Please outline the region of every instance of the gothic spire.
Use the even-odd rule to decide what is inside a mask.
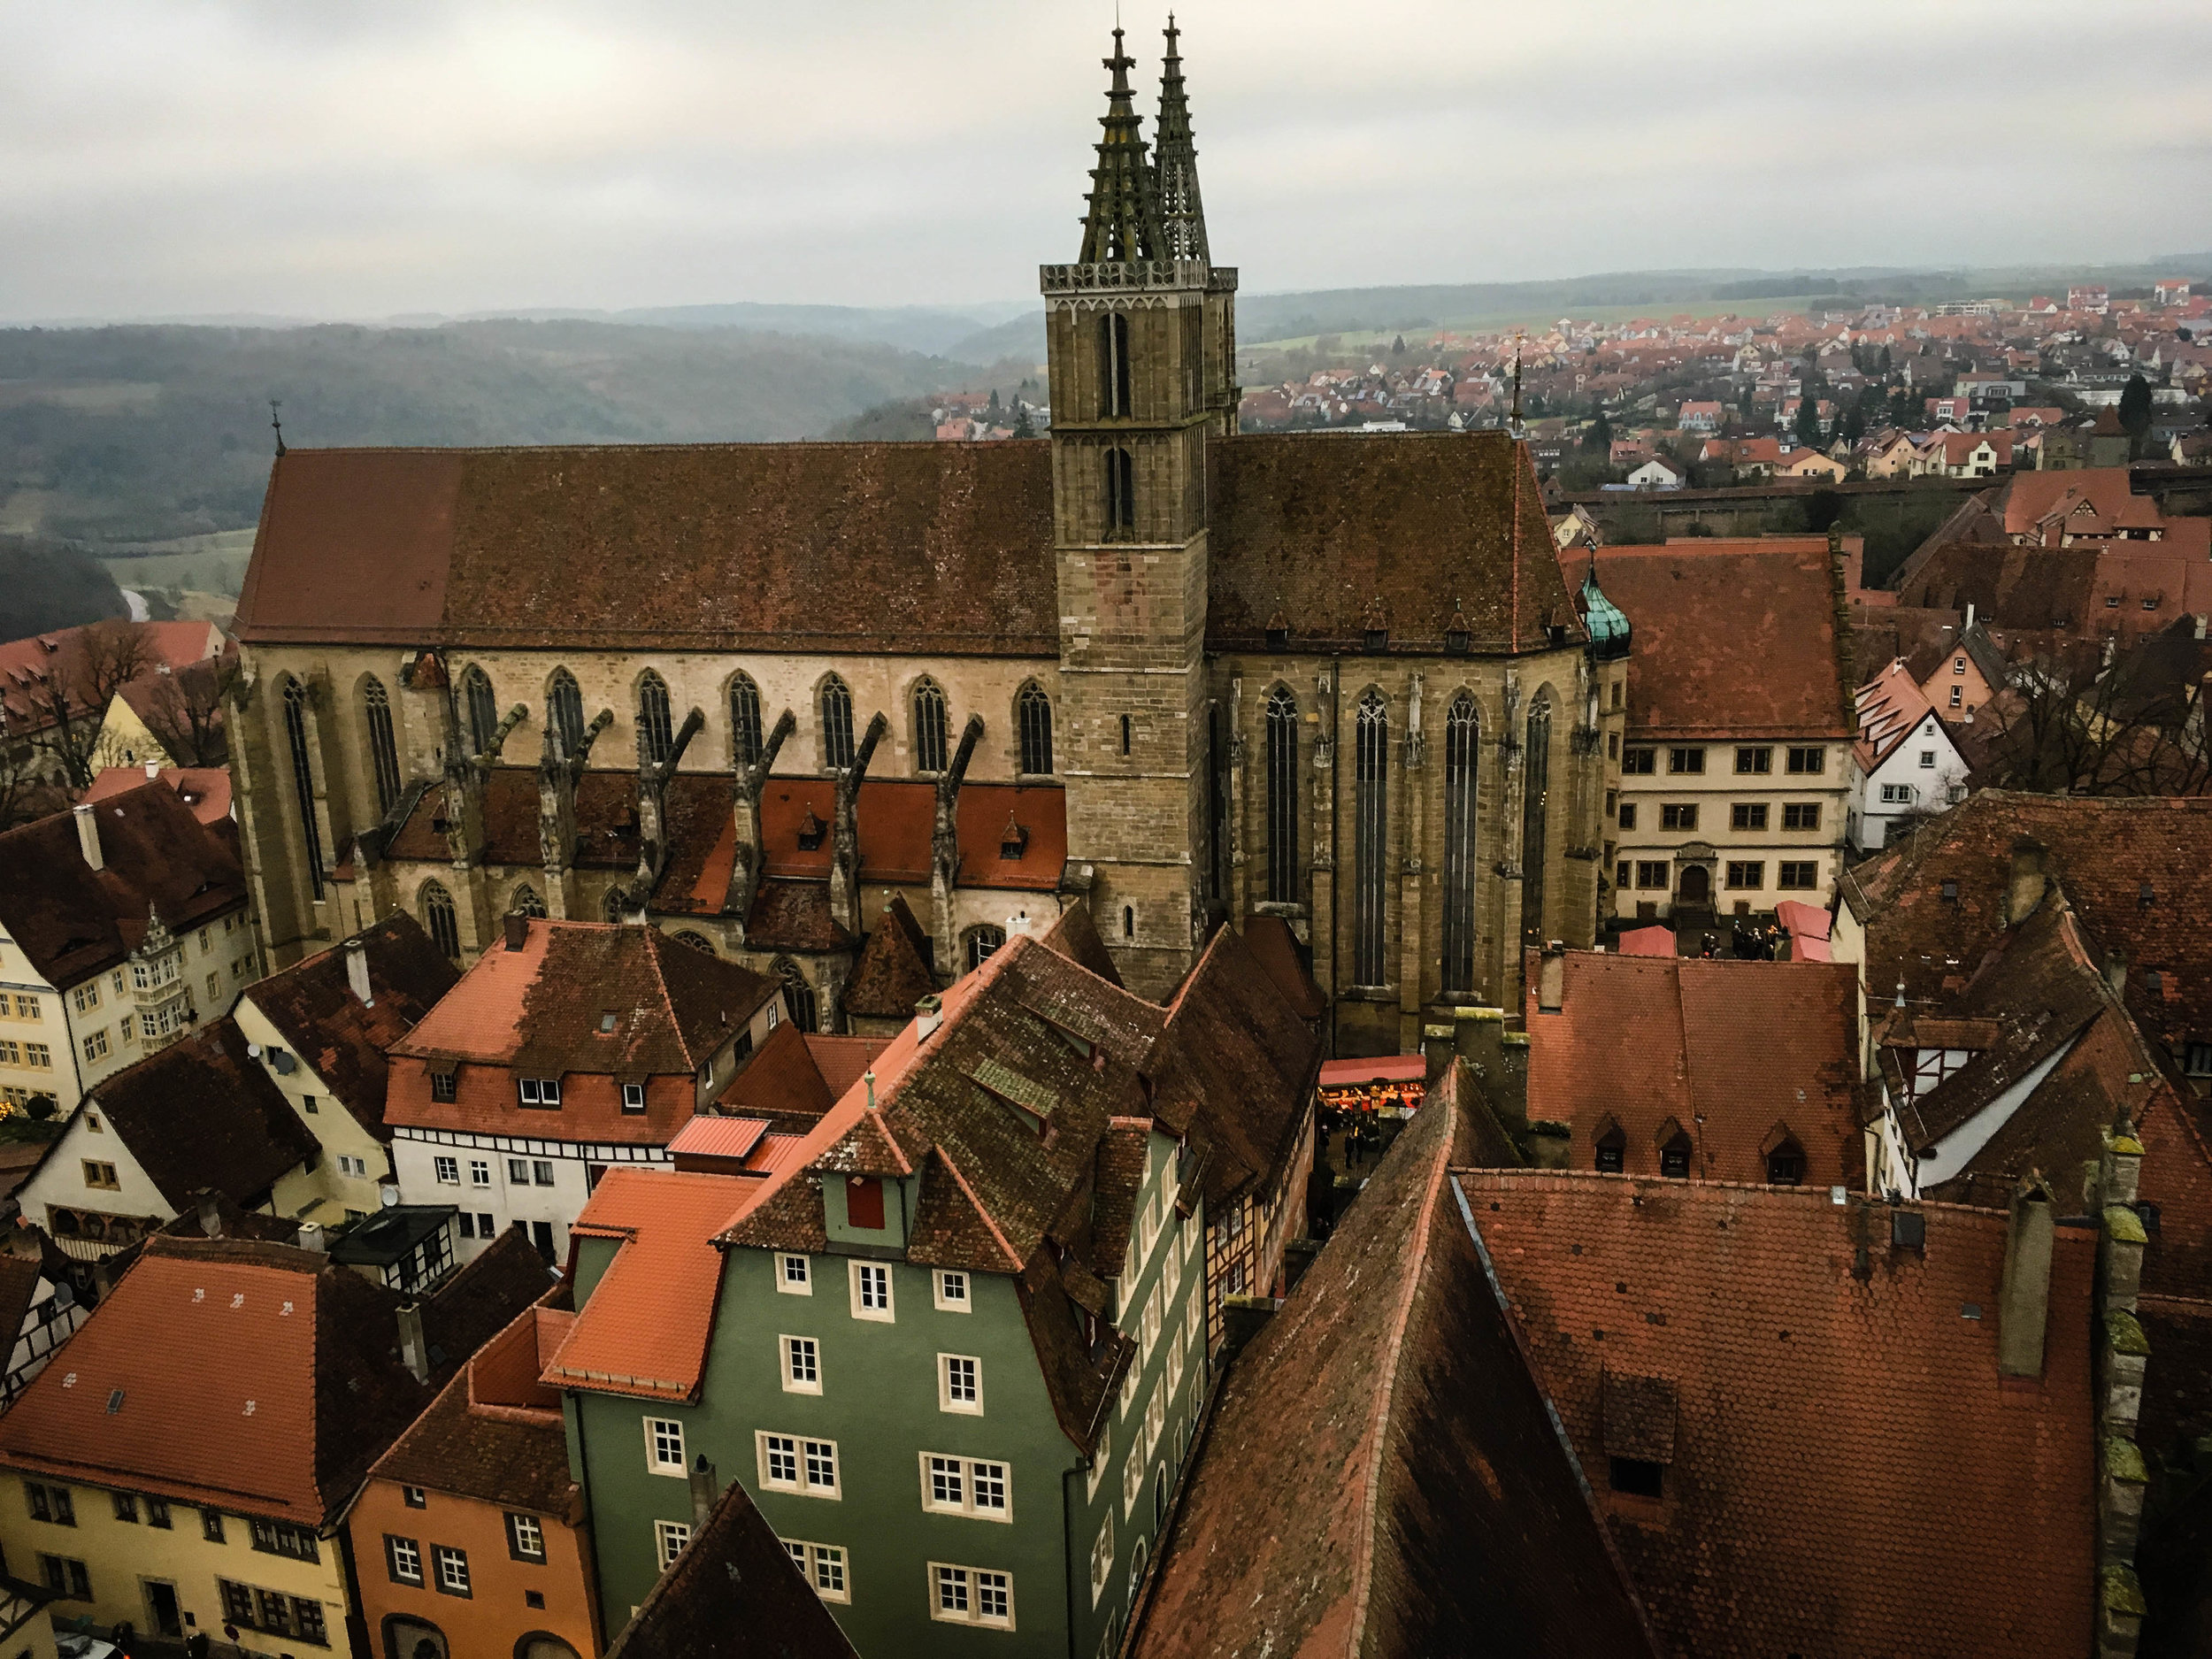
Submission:
[[[1080,261],[1086,265],[1156,259],[1164,257],[1165,244],[1153,175],[1127,76],[1133,62],[1123,50],[1123,29],[1113,29],[1114,54],[1102,62],[1112,73],[1108,114],[1102,118],[1097,165],[1093,171]]]
[[[1171,12],[1166,28],[1159,111],[1156,129],[1156,179],[1169,258],[1207,261],[1210,257],[1196,164],[1196,156],[1179,47],[1179,33]]]

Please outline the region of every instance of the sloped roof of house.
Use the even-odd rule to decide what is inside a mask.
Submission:
[[[1456,1064],[1399,1138],[1306,1277],[1230,1371],[1163,1551],[1131,1649],[1137,1659],[1286,1655],[1393,1659],[1493,1650],[1548,1655],[1657,1654],[1622,1562],[1545,1401],[1448,1171],[1471,1147],[1467,1071]]]
[[[0,643],[0,727],[16,734],[40,730],[52,724],[52,699],[56,686],[65,690],[73,707],[83,712],[80,689],[86,673],[88,641],[122,630],[137,635],[145,663],[144,677],[150,678],[162,669],[175,672],[220,651],[223,635],[211,623],[186,621],[130,623],[116,618]]]
[[[1543,1012],[1534,963],[1527,975],[1527,1116],[1571,1126],[1573,1165],[1593,1168],[1596,1141],[1616,1128],[1624,1139],[1624,1168],[1632,1174],[1658,1174],[1663,1147],[1681,1133],[1693,1142],[1692,1172],[1704,1179],[1763,1181],[1767,1153],[1788,1137],[1806,1154],[1806,1184],[1823,1187],[1851,1179],[1863,1164],[1857,1105],[1857,980],[1851,964],[1814,962],[1769,963],[1571,951],[1564,953],[1561,1008]]]
[[[574,1315],[534,1305],[526,1309],[471,1357],[427,1408],[372,1467],[370,1476],[559,1519],[565,1517],[574,1496],[558,1392],[539,1379],[573,1319]]]
[[[251,985],[244,995],[362,1125],[380,1139],[389,1138],[384,1121],[388,1069],[386,1053],[413,1029],[458,980],[459,973],[411,915],[399,910],[339,947],[318,953]],[[365,1006],[352,994],[346,955],[355,942],[363,949],[373,1002]]]
[[[1870,774],[1894,754],[1900,746],[1920,732],[1935,711],[1903,662],[1900,660],[1891,662],[1876,678],[1859,687],[1855,697],[1860,735],[1853,749],[1862,771]],[[1942,734],[1942,722],[1938,719],[1936,734]]]
[[[902,895],[895,893],[886,903],[875,927],[869,932],[841,1000],[847,1013],[866,1018],[910,1018],[918,1001],[937,990],[929,939]]]
[[[120,963],[143,941],[150,911],[179,935],[246,904],[246,884],[236,854],[165,783],[142,783],[92,808],[104,867],[96,872],[85,862],[74,813],[63,811],[0,833],[0,923],[48,982],[65,990]]]
[[[45,1369],[0,1422],[0,1460],[28,1472],[158,1494],[184,1502],[280,1518],[315,1529],[329,1524],[374,1461],[433,1396],[401,1363],[395,1317],[400,1296],[319,1254],[269,1242],[154,1236],[69,1344],[68,1363]],[[426,1333],[443,1351],[433,1384],[545,1288],[549,1279],[525,1240],[488,1250],[444,1285],[425,1310]]]
[[[175,790],[204,826],[213,826],[231,818],[232,786],[229,772],[222,767],[163,767],[150,776],[142,767],[104,767],[81,798],[94,804],[138,787],[149,781],[158,781]]]
[[[2080,1653],[2091,1643],[2097,1554],[2091,1326],[2095,1229],[2061,1223],[2055,1237],[2042,1378],[2025,1386],[2000,1379],[1995,1351],[2008,1221],[2006,1214],[1924,1204],[1925,1249],[1892,1248],[1886,1206],[1835,1205],[1825,1190],[1754,1187],[1553,1171],[1467,1171],[1458,1179],[1534,1369],[1595,1486],[1617,1455],[1663,1464],[1661,1500],[1607,1499],[1613,1529],[1665,1651],[1731,1659],[1791,1653]],[[1867,1277],[1851,1271],[1862,1239],[1870,1243]]]
[[[237,622],[242,640],[602,649],[649,638],[666,649],[804,649],[1057,657],[1049,442],[1012,441],[986,444],[805,443],[471,449],[292,450],[274,461]],[[1555,567],[1532,463],[1506,435],[1404,433],[1340,439],[1311,434],[1246,434],[1209,445],[1210,645],[1260,644],[1278,608],[1297,617],[1300,649],[1357,646],[1379,595],[1405,648],[1439,649],[1454,595],[1464,595],[1479,648],[1542,648],[1551,623],[1576,628]],[[751,596],[741,614],[720,601],[730,591]]]
[[[784,1021],[764,1042],[717,1100],[718,1113],[768,1118],[820,1118],[850,1087],[888,1044],[889,1039],[827,1036],[803,1032],[795,1022]]]

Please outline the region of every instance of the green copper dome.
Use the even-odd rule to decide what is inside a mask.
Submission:
[[[1628,618],[1605,596],[1597,581],[1594,561],[1579,591],[1591,655],[1600,660],[1615,660],[1626,656],[1630,646],[1631,626]]]

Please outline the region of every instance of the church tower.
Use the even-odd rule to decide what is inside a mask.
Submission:
[[[1161,109],[1161,155],[1148,157],[1133,97],[1120,28],[1104,65],[1112,75],[1077,263],[1042,267],[1051,390],[1056,552],[1060,621],[1070,862],[1092,869],[1090,904],[1125,981],[1142,995],[1164,996],[1180,980],[1223,903],[1210,879],[1208,707],[1202,658],[1207,603],[1206,442],[1234,429],[1233,272],[1210,265],[1175,33],[1171,26]]]

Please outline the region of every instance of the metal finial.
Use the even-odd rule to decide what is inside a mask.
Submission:
[[[272,412],[272,426],[275,435],[275,454],[281,458],[287,452],[287,447],[283,439],[279,414],[280,401],[273,398],[268,401]]]

